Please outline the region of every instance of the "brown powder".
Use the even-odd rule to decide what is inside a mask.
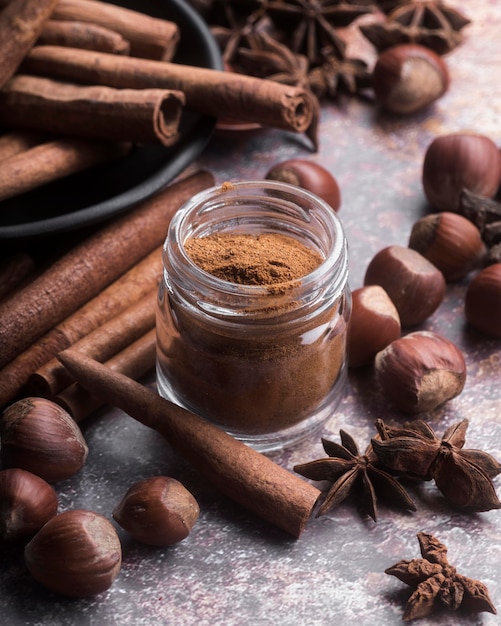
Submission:
[[[245,234],[216,234],[187,240],[184,246],[187,253],[193,261],[206,272],[229,282],[248,285],[269,285],[291,281],[309,274],[321,264],[322,258],[317,252],[291,237],[277,233],[264,233],[259,235]]]
[[[282,313],[290,306],[293,311],[296,303],[281,298],[278,310],[273,299],[269,308],[264,305],[268,324],[253,324],[251,319],[241,323],[241,328],[215,322],[203,313],[199,315],[168,299],[160,299],[161,320],[157,325],[157,340],[160,348],[159,361],[179,400],[188,407],[235,434],[262,435],[296,425],[321,407],[331,393],[342,371],[345,355],[346,328],[342,301],[320,311],[284,324],[269,313]],[[194,262],[206,272],[235,283],[251,285],[269,285],[269,296],[288,293],[283,283],[306,276],[323,261],[318,253],[292,237],[276,233],[260,234],[218,234],[187,240],[185,249]]]

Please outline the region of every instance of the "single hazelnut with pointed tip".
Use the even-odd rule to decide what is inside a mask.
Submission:
[[[4,468],[18,467],[34,473],[50,483],[61,481],[75,475],[83,466],[88,454],[88,448],[78,425],[64,409],[54,402],[45,398],[27,397],[16,402],[5,409],[0,422],[1,457]]]
[[[58,502],[58,497],[53,487],[37,475],[19,468],[11,468],[0,471],[0,539],[10,541],[28,539],[36,533],[46,522],[57,514]]]
[[[339,186],[334,176],[325,168],[316,162],[309,160],[296,158],[287,160],[272,167],[265,176],[265,179],[288,183],[300,187],[317,195],[331,206],[334,211],[338,211],[341,204],[341,194]]]
[[[199,515],[199,506],[193,495],[178,481],[170,477],[162,476],[156,476],[139,482],[131,486],[121,501],[113,512],[113,516],[120,526],[128,532],[137,540],[148,545],[163,546],[171,545],[179,542],[188,536]]]
[[[379,56],[373,69],[373,85],[376,101],[381,107],[389,112],[406,115],[415,113],[425,108],[441,97],[447,91],[449,84],[449,73],[445,62],[440,56],[427,47],[416,44],[399,44],[385,50]]]
[[[469,324],[478,330],[492,337],[501,338],[501,263],[495,263],[481,270],[477,275],[473,277],[467,288],[465,296],[465,315]]]
[[[352,294],[352,310],[348,330],[348,361],[350,367],[358,367],[372,363],[376,354],[394,340],[400,336],[401,332],[400,318],[397,309],[384,289],[378,285],[369,285],[354,290]]]
[[[459,208],[460,196],[463,189],[491,199],[496,193],[501,184],[501,152],[493,141],[487,136],[475,133],[463,132],[458,132],[440,136],[433,140],[426,150],[422,171],[422,184],[425,195],[430,205],[436,210],[456,212]]]
[[[466,366],[464,356],[457,346],[448,339],[430,331],[417,331],[396,339],[375,356],[375,372],[384,395],[396,408],[409,413],[418,413],[432,411],[462,392],[466,379]]]
[[[430,214],[416,221],[413,225],[409,239],[409,247],[421,254],[441,271],[446,280],[456,280],[462,278],[481,263],[486,253],[486,247],[482,239],[480,231],[470,220],[456,213],[444,211],[439,213]]]
[[[53,592],[70,597],[86,597],[96,595],[105,591],[112,585],[121,568],[122,552],[120,540],[112,523],[102,515],[88,510],[69,510],[51,518],[31,540],[26,546],[24,554],[26,566],[34,578],[42,585]]]
[[[378,252],[369,263],[364,278],[364,285],[372,285],[377,284],[384,288],[398,311],[402,327],[410,327],[421,323],[431,316],[441,303],[445,294],[446,282],[442,273],[431,263],[418,252],[409,248],[397,245],[391,245]]]

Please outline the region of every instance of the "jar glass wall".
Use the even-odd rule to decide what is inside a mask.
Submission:
[[[158,295],[157,320],[157,385],[160,394],[218,425],[236,437],[262,451],[277,449],[307,437],[331,416],[341,398],[346,375],[346,332],[351,309],[351,296],[348,285],[348,261],[346,241],[341,223],[333,209],[316,196],[295,186],[271,181],[251,181],[220,186],[199,193],[182,207],[171,223],[163,251],[164,272]],[[290,237],[318,253],[322,260],[315,270],[297,279],[271,286],[239,284],[215,277],[193,262],[184,247],[187,239],[205,237],[216,233],[254,235],[276,233]]]

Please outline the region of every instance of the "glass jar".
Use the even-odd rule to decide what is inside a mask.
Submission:
[[[296,186],[274,181],[250,181],[224,184],[198,193],[179,210],[171,222],[163,250],[164,272],[158,295],[157,318],[157,387],[161,395],[216,424],[237,438],[263,452],[274,450],[306,438],[331,416],[342,396],[346,373],[346,336],[351,307],[351,295],[348,284],[348,257],[346,240],[340,220],[330,206],[318,197]],[[183,246],[189,238],[216,234],[248,234],[277,233],[291,237],[318,253],[322,260],[314,270],[301,278],[280,284],[281,289],[270,289],[265,285],[242,285],[213,276],[194,263]]]

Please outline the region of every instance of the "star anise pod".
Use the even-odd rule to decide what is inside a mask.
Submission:
[[[312,64],[316,64],[321,58],[320,50],[326,46],[333,47],[341,58],[344,54],[346,46],[345,42],[335,29],[340,26],[345,26],[360,16],[373,11],[373,6],[362,1],[316,0],[265,0],[265,9],[267,14],[278,29],[285,32],[288,37],[287,43],[293,52],[305,54]]]
[[[362,90],[371,86],[372,82],[371,73],[368,68],[368,64],[363,60],[355,58],[339,58],[334,54],[332,50],[323,51],[323,60],[318,66],[313,68],[309,74],[309,80],[311,88],[319,98],[336,98],[341,91],[354,95],[358,93]]]
[[[361,487],[368,513],[373,520],[377,522],[377,496],[380,495],[392,504],[405,509],[415,511],[415,504],[397,480],[380,466],[369,444],[364,454],[360,455],[357,445],[353,438],[345,431],[340,430],[341,444],[335,442],[322,439],[323,447],[328,456],[308,463],[296,465],[293,470],[310,479],[320,481],[326,480],[333,483],[325,496],[316,516],[321,516],[339,504],[357,489]]]
[[[419,44],[429,48],[440,54],[445,54],[459,45],[462,41],[462,30],[471,21],[457,10],[446,5],[440,0],[411,0],[398,4],[393,10],[389,12],[385,21],[361,25],[360,30],[369,41],[380,51],[392,46],[407,43]]]
[[[477,512],[500,508],[501,504],[496,494],[492,479],[501,472],[501,465],[489,454],[480,450],[464,449],[466,432],[469,423],[467,419],[447,429],[441,439],[437,437],[434,431],[426,422],[419,420],[406,424],[401,428],[390,428],[381,420],[377,420],[376,427],[380,436],[371,440],[374,452],[381,463],[392,471],[423,480],[434,480],[437,487],[450,504],[465,511]]]
[[[456,568],[450,565],[447,558],[447,548],[431,534],[420,532],[417,536],[419,542],[422,559],[402,560],[384,571],[393,576],[415,589],[408,600],[404,611],[403,620],[408,621],[428,616],[436,609],[442,606],[450,610],[455,611],[461,608],[471,612],[488,612],[496,614],[497,612],[489,596],[488,589],[484,583],[467,577],[457,572]]]

